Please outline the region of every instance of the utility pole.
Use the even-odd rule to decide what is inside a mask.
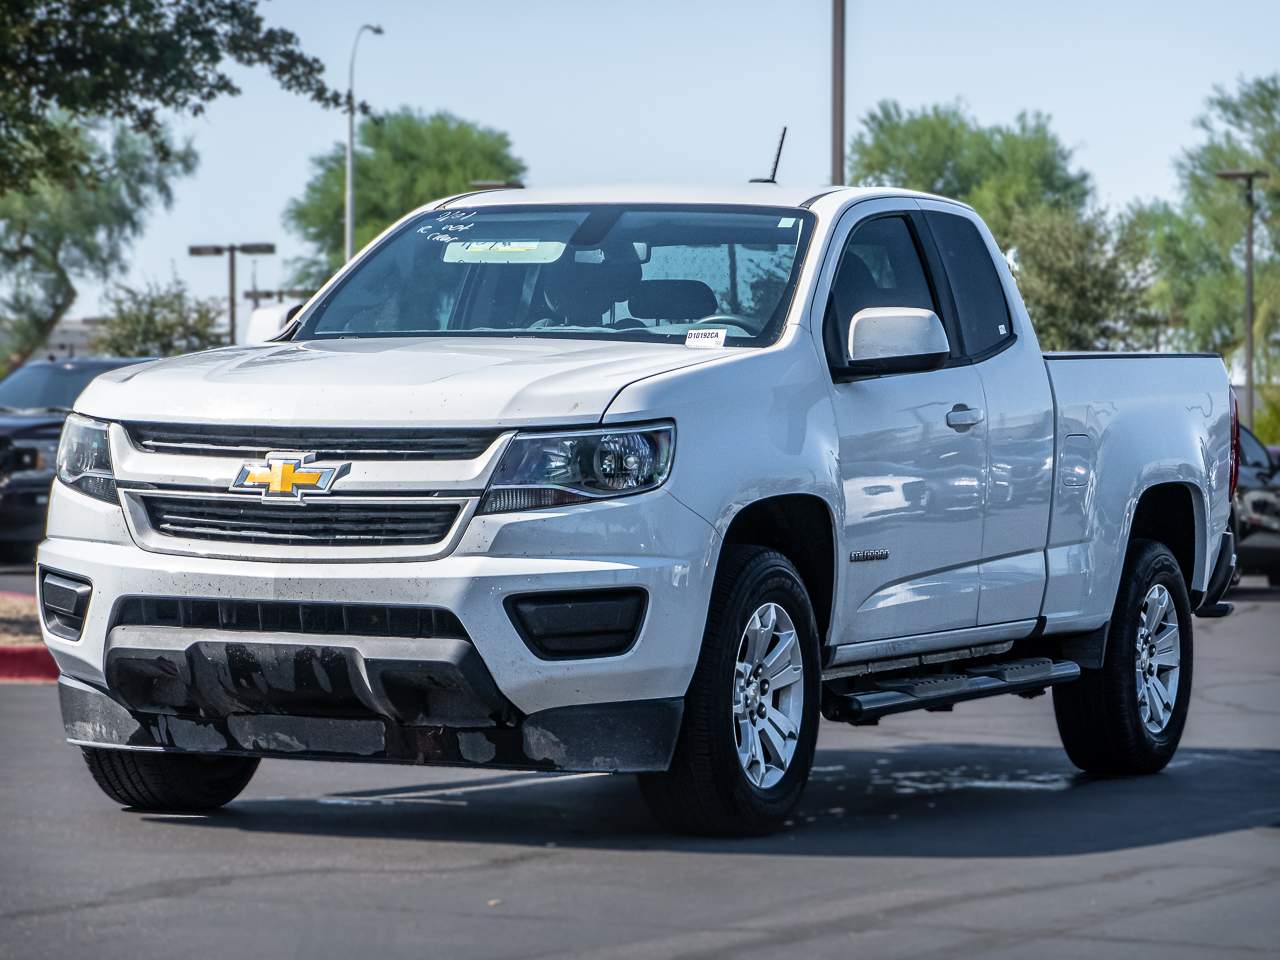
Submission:
[[[1254,239],[1254,224],[1257,205],[1254,190],[1254,181],[1270,176],[1265,170],[1228,170],[1219,172],[1215,175],[1222,180],[1242,181],[1247,212],[1245,262],[1245,305],[1244,312],[1245,334],[1245,392],[1243,416],[1244,423],[1252,430],[1254,419],[1254,286],[1253,279]]]
[[[832,184],[843,185],[846,181],[844,153],[845,142],[845,0],[832,0],[832,72],[831,179]]]
[[[277,251],[273,243],[248,243],[246,244],[212,245],[194,245],[189,247],[189,256],[228,256],[229,302],[229,328],[228,333],[233,343],[236,336],[236,304],[237,298],[236,275],[236,252],[248,255],[271,255]]]
[[[366,30],[378,36],[383,34],[383,27],[364,23],[358,30],[353,43],[349,67],[349,84],[347,94],[348,133],[346,150],[344,241],[345,261],[350,261],[354,254],[354,224],[355,210],[354,187],[354,147],[356,103],[354,92],[354,72],[357,48],[360,38]]]

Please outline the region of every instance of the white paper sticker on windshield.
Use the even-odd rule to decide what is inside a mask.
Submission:
[[[725,343],[726,330],[722,328],[716,329],[687,330],[685,343],[686,347],[697,348],[716,348],[723,347]]]

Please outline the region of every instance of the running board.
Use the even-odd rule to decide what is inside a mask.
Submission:
[[[1048,658],[1032,658],[973,666],[961,673],[935,673],[889,678],[877,682],[873,689],[849,694],[828,693],[824,698],[824,714],[828,719],[860,724],[873,724],[883,716],[920,709],[946,708],[955,703],[1004,694],[1038,692],[1049,686],[1076,680],[1080,675],[1080,666],[1073,661],[1053,661]]]

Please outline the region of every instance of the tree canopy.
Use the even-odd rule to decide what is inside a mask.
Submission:
[[[357,132],[358,147],[355,160],[356,212],[354,233],[357,247],[363,246],[395,220],[428,201],[467,190],[478,180],[514,181],[526,171],[523,162],[513,156],[507,134],[482,127],[443,112],[426,115],[406,107],[392,114],[362,119]],[[318,284],[343,264],[345,146],[336,143],[330,151],[312,159],[313,173],[301,196],[289,202],[284,222],[314,248],[314,254],[296,265],[298,283]]]
[[[849,174],[853,184],[902,186],[951,197],[971,204],[982,215],[1003,248],[1017,248],[1021,265],[1020,288],[1045,349],[1101,349],[1127,342],[1143,307],[1137,266],[1143,249],[1124,228],[1101,212],[1091,210],[1092,186],[1090,175],[1072,166],[1072,154],[1051,129],[1048,116],[1037,113],[1021,113],[1011,125],[982,125],[957,105],[939,105],[908,111],[895,102],[884,101],[866,115],[850,149]]]
[[[118,284],[107,295],[109,312],[101,329],[92,344],[93,350],[106,355],[128,357],[162,357],[197,351],[223,345],[227,340],[218,325],[224,311],[220,300],[194,297],[183,282],[176,277],[166,284],[150,283],[140,289]]]
[[[77,279],[89,277],[107,281],[123,264],[128,245],[141,231],[150,208],[171,203],[171,180],[195,169],[195,156],[189,147],[167,143],[163,159],[153,151],[151,139],[118,128],[106,139],[94,136],[92,131],[68,124],[67,136],[75,140],[76,148],[105,172],[96,184],[71,186],[40,179],[25,193],[0,194],[0,347],[0,371],[22,363],[44,340],[75,303]]]
[[[68,122],[105,118],[147,138],[161,163],[170,159],[160,114],[164,109],[198,115],[211,100],[241,92],[222,66],[227,59],[244,66],[264,66],[283,88],[330,107],[342,105],[344,96],[323,83],[324,63],[302,52],[294,32],[265,26],[256,0],[8,0],[0,5],[0,194],[27,189],[36,179],[68,185],[111,173],[100,168],[101,156],[94,153]]]
[[[1217,87],[1197,123],[1202,140],[1178,157],[1179,197],[1173,202],[1152,203],[1136,208],[1135,215],[1145,227],[1156,272],[1152,293],[1157,305],[1192,347],[1230,353],[1243,341],[1244,247],[1248,212],[1239,182],[1224,181],[1215,175],[1223,170],[1264,170],[1271,176],[1258,182],[1255,197],[1258,206],[1255,245],[1255,338],[1260,346],[1259,361],[1268,372],[1280,347],[1280,74],[1241,82],[1234,92]]]

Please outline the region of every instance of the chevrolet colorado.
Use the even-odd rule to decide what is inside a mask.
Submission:
[[[1170,761],[1183,730],[1191,687],[1193,615],[1220,615],[1236,556],[1228,521],[1239,453],[1234,406],[1222,360],[1212,355],[1043,355],[1006,260],[969,206],[903,190],[753,186],[724,190],[492,191],[449,198],[413,212],[381,235],[310,300],[275,343],[213,350],[100,375],[79,398],[64,432],[38,573],[44,637],[59,666],[64,729],[106,794],[141,809],[214,808],[238,795],[263,756],[636,773],[655,816],[673,830],[748,834],[776,828],[796,804],[811,769],[819,718],[856,724],[987,696],[1052,692],[1057,722],[1070,760],[1097,774],[1153,773]]]

